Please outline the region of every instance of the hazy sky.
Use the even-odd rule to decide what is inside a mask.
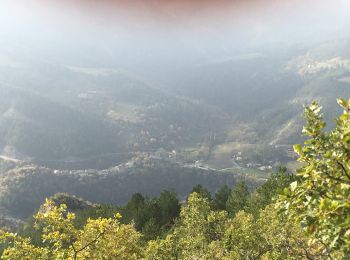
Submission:
[[[61,51],[65,49],[78,52],[82,45],[95,49],[103,50],[135,51],[139,48],[154,50],[164,50],[190,46],[204,52],[211,49],[226,49],[235,46],[256,46],[263,43],[294,43],[345,37],[350,34],[350,1],[344,0],[194,0],[122,0],[118,1],[108,0],[1,0],[0,5],[0,48],[14,48],[20,46],[39,51],[47,49]]]

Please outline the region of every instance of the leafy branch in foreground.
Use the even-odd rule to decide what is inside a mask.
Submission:
[[[315,102],[305,109],[306,126],[304,127],[303,132],[308,138],[305,142],[303,147],[295,144],[294,149],[299,155],[299,160],[303,166],[296,172],[300,179],[292,183],[280,200],[287,212],[301,222],[302,226],[308,234],[325,245],[326,251],[331,259],[333,252],[337,251],[344,255],[350,255],[350,138],[350,100],[338,99],[338,104],[343,108],[343,112],[335,121],[335,127],[329,131],[325,131],[325,124],[321,112],[321,107]]]
[[[141,249],[139,241],[141,235],[136,231],[132,225],[124,225],[120,224],[119,220],[121,216],[117,213],[114,218],[108,218],[88,219],[86,225],[81,229],[77,229],[74,224],[75,214],[67,212],[67,207],[63,204],[58,207],[51,201],[47,200],[43,208],[35,217],[36,227],[42,229],[42,246],[36,246],[32,245],[30,238],[23,238],[18,235],[4,232],[0,233],[0,242],[3,246],[2,259],[102,259],[139,259],[141,256]]]

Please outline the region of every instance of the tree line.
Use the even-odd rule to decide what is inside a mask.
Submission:
[[[60,204],[48,199],[39,211],[28,224],[37,231],[36,236],[29,233],[18,234],[1,231],[0,238],[3,259],[196,259],[349,259],[350,250],[350,100],[338,99],[343,112],[335,121],[335,127],[325,131],[325,123],[322,117],[320,106],[316,103],[304,108],[306,124],[302,132],[308,137],[303,146],[295,144],[294,149],[299,155],[300,167],[296,174],[289,174],[282,168],[265,183],[250,193],[245,183],[239,182],[234,187],[223,186],[213,195],[201,185],[196,186],[184,201],[179,201],[175,193],[170,191],[164,191],[159,197],[151,199],[135,193],[127,204],[120,208],[105,205],[98,207],[92,206],[85,209],[68,209],[66,204]]]

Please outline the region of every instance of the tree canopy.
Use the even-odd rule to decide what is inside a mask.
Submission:
[[[349,259],[350,249],[350,101],[338,99],[343,112],[335,121],[335,126],[327,131],[321,112],[321,108],[316,102],[305,108],[306,123],[303,133],[308,137],[303,146],[295,144],[294,149],[299,154],[300,168],[295,175],[287,173],[285,168],[274,174],[261,186],[251,193],[244,182],[239,182],[233,187],[223,186],[212,196],[204,186],[197,185],[181,205],[175,192],[163,191],[158,198],[148,198],[138,193],[134,194],[126,205],[122,207],[103,205],[96,206],[66,195],[58,195],[46,201],[39,211],[27,225],[38,231],[14,233],[0,231],[0,243],[1,259],[171,259],[296,259]]]

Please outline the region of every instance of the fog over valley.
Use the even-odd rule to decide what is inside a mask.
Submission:
[[[90,210],[98,204],[119,206],[126,205],[136,192],[150,198],[158,197],[165,190],[176,192],[179,200],[185,204],[193,187],[197,185],[214,194],[225,184],[230,188],[244,180],[248,194],[267,181],[273,172],[293,173],[300,166],[293,145],[307,139],[302,133],[304,124],[303,107],[316,100],[322,107],[328,131],[335,126],[335,117],[344,111],[335,101],[341,97],[348,99],[350,94],[350,3],[344,0],[294,1],[252,0],[248,1],[175,1],[146,0],[142,1],[105,1],[89,0],[83,1],[1,0],[0,5],[0,225],[14,230],[39,209],[45,199],[59,193],[57,200],[72,201]],[[129,224],[134,217],[127,217],[122,220]],[[128,216],[130,208],[121,209]]]

